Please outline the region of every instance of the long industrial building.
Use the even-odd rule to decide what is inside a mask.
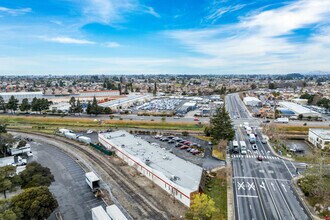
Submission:
[[[139,137],[133,135],[125,131],[118,131],[106,133],[100,133],[98,136],[99,142],[106,147],[115,151],[116,155],[122,159],[160,187],[185,205],[189,207],[191,196],[199,191],[199,186],[202,176],[203,169],[196,165],[182,159],[162,148],[153,145]]]
[[[321,116],[322,115],[301,105],[291,102],[279,102],[279,105],[289,110],[290,110],[296,114],[297,116],[302,115],[303,118],[307,118],[311,117],[312,118],[320,118]]]
[[[21,102],[22,100],[26,98],[31,102],[33,99],[34,98],[43,98],[43,93],[41,92],[2,92],[4,93],[0,93],[0,96],[2,96],[4,100],[4,102],[8,102],[8,101],[12,95],[13,96]]]

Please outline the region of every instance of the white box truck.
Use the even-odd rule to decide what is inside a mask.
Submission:
[[[76,140],[77,136],[75,133],[67,132],[63,135],[66,135],[64,136],[70,139]]]
[[[240,147],[241,153],[242,155],[246,155],[247,154],[247,150],[246,143],[245,141],[240,141]]]
[[[102,206],[98,206],[96,207],[95,207],[91,209],[92,215],[92,220],[112,220],[107,213],[103,208]]]
[[[91,138],[84,136],[80,136],[76,139],[78,139],[78,141],[88,144],[92,143],[91,142]]]
[[[278,118],[274,121],[277,123],[288,123],[289,122],[289,118]]]

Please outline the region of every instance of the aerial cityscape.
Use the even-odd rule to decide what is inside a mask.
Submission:
[[[129,219],[200,220],[247,220],[330,219],[330,0],[249,1],[208,0],[194,1],[97,0],[33,1],[5,0],[0,3],[0,220],[48,219],[53,220],[125,220]]]

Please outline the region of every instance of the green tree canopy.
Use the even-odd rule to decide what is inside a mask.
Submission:
[[[190,209],[186,214],[186,219],[191,220],[207,220],[211,219],[213,214],[216,210],[215,205],[215,203],[212,198],[211,199],[208,195],[201,193],[203,194],[197,194],[193,196],[192,201],[190,208]]]
[[[8,166],[0,167],[0,191],[3,192],[5,199],[6,197],[6,192],[7,190],[11,191],[15,190],[17,186],[19,186],[21,182],[20,177],[16,175],[16,167],[11,165],[6,165]]]
[[[22,102],[19,108],[20,108],[21,111],[25,111],[26,112],[31,109],[31,104],[30,106],[29,102],[27,98],[24,98],[22,101]]]
[[[210,135],[212,138],[213,142],[218,142],[221,140],[225,140],[230,141],[234,139],[235,135],[235,131],[233,128],[232,122],[228,113],[225,108],[225,105],[221,106],[223,107],[217,109],[215,114],[210,120],[210,126],[209,131]]]
[[[58,203],[49,190],[45,185],[40,187],[34,187],[26,189],[21,193],[15,196],[11,200],[12,206],[12,210],[22,219],[33,219],[42,220],[48,218],[54,210],[58,207]]]
[[[54,177],[51,172],[49,168],[41,166],[38,162],[32,162],[27,165],[25,170],[20,173],[20,175],[22,182],[21,184],[22,188],[26,188],[42,186],[48,186],[54,181]]]
[[[11,110],[13,114],[14,112],[15,114],[15,112],[18,108],[18,103],[19,101],[13,96],[11,96],[7,103],[6,108]]]

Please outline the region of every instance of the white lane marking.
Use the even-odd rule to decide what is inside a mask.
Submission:
[[[271,185],[274,191],[276,191],[274,185],[273,181],[272,183],[271,181]]]
[[[295,219],[293,214],[284,196],[281,190],[280,191],[280,187],[278,183],[276,181],[276,184],[279,189],[280,194],[284,201],[292,217],[292,219]],[[282,185],[284,189],[284,185],[282,183]]]
[[[272,170],[268,170],[268,173],[273,174],[275,172]]]
[[[287,191],[284,184],[282,183],[281,185],[285,191],[286,193]]]
[[[293,179],[293,174],[292,174],[284,161],[283,159],[282,161],[290,174]]]
[[[267,216],[266,216],[264,208],[262,199],[259,199],[260,204],[263,212],[263,214],[266,220],[267,220]],[[258,187],[256,189],[256,193],[259,197],[260,195],[260,193]],[[255,179],[253,180],[256,185],[258,184],[256,180]]]
[[[260,173],[264,173],[266,171],[262,170],[259,170]]]
[[[237,182],[238,184],[238,189],[239,191],[242,187],[243,190],[245,190],[244,182],[240,183],[241,182]]]
[[[258,198],[258,196],[254,195],[237,195],[237,197],[244,198]]]
[[[274,197],[272,193],[269,189],[267,182],[266,181],[266,186],[269,192],[269,194],[271,198],[275,208],[278,215],[279,219],[282,219],[281,215],[278,213],[280,213],[276,204],[275,201]]]
[[[290,182],[290,180],[286,179],[280,179],[266,178],[252,177],[247,177],[243,176],[239,177],[240,176],[236,176],[232,178],[235,179],[241,179],[239,178],[244,179],[253,179],[268,180],[272,180],[283,181]]]
[[[262,188],[266,190],[265,184],[263,180],[262,183],[260,186]]]
[[[239,212],[240,214],[239,209],[239,203],[237,198],[236,201],[237,211],[238,215],[237,213],[238,219],[239,220],[240,220]],[[237,195],[237,188],[235,187],[236,197]],[[237,182],[237,181],[236,180],[236,182]],[[234,181],[234,183],[235,183],[235,182]]]
[[[293,163],[292,162],[291,160],[290,162],[292,166],[293,166],[296,171],[297,171],[297,169]],[[298,173],[299,175],[299,172]]]
[[[255,190],[255,186],[253,182],[249,183],[248,181],[247,184],[248,190],[252,190],[251,189]]]

